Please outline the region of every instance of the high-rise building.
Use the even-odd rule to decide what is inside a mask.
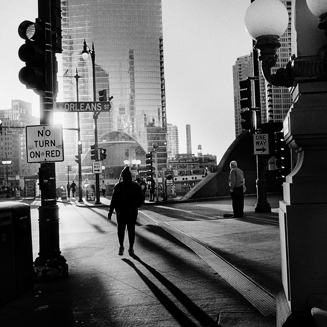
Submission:
[[[292,99],[288,88],[284,87],[279,87],[266,83],[266,92],[268,116],[268,121],[278,122],[282,122],[291,106]],[[280,68],[285,68],[291,56],[291,36],[292,4],[294,1],[281,0],[287,9],[289,14],[289,22],[288,27],[285,33],[281,36],[280,40],[281,46],[277,52],[278,58],[277,62],[275,66],[272,70],[272,72],[276,72]]]
[[[25,177],[30,176],[37,176],[39,164],[27,163],[26,138],[25,126],[30,125],[38,125],[40,120],[32,116],[32,104],[21,100],[12,100],[12,105],[11,109],[1,110],[0,113],[0,118],[2,125],[0,137],[0,160],[3,162],[8,162],[8,164],[0,164],[0,187],[6,185],[8,180],[10,184],[19,186],[19,181]]]
[[[178,131],[178,127],[175,125],[171,124],[167,124],[167,151],[168,159],[172,159],[176,157],[179,153],[179,144]]]
[[[167,132],[166,115],[164,67],[163,52],[162,15],[161,0],[140,0],[136,1],[116,0],[61,0],[62,6],[62,29],[64,101],[76,101],[78,92],[79,101],[94,101],[93,88],[93,72],[91,56],[85,62],[82,58],[81,54],[84,42],[94,54],[95,83],[96,87],[96,102],[99,90],[107,90],[108,96],[113,96],[111,112],[101,112],[97,120],[99,147],[107,148],[107,161],[104,165],[111,166],[110,157],[110,148],[115,143],[115,159],[119,158],[122,167],[128,151],[128,160],[139,159],[145,164],[145,153],[151,150],[156,143],[159,169],[167,164],[166,136]],[[90,145],[94,143],[94,126],[93,113],[80,113],[81,135],[83,146],[83,175],[87,174],[91,163],[89,152]],[[58,165],[57,174],[66,172],[65,166],[74,165],[73,173],[76,172],[77,166],[74,161],[74,157],[77,152],[77,131],[65,130],[65,163]],[[65,113],[64,128],[76,128],[77,113]],[[78,91],[74,76],[77,68],[78,75]]]
[[[186,140],[187,154],[191,155],[192,154],[192,150],[191,135],[191,127],[188,123],[186,126]]]

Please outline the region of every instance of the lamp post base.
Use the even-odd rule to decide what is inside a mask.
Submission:
[[[34,263],[35,281],[51,281],[68,277],[68,265],[65,258],[60,255],[53,258],[44,258],[40,257],[36,258]]]
[[[267,213],[271,212],[271,207],[269,203],[267,202],[257,202],[255,208],[255,212],[258,213]]]
[[[61,254],[59,246],[59,209],[57,205],[47,207],[45,206],[39,206],[39,229],[40,247],[39,256],[34,263],[34,268],[36,280],[43,281],[49,281],[69,276],[68,275],[68,266],[65,258]]]
[[[266,180],[259,179],[256,181],[257,187],[257,200],[258,200],[255,206],[255,212],[258,213],[266,213],[271,212],[271,207],[267,200],[266,187]]]

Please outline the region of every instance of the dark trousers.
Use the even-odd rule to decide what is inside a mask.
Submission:
[[[129,242],[130,248],[132,248],[134,244],[135,238],[135,228],[138,212],[137,210],[129,210],[127,211],[122,212],[118,212],[116,213],[117,219],[117,231],[119,243],[121,247],[123,247],[125,234],[126,226],[128,231]]]
[[[239,186],[241,187],[234,187],[233,192],[231,192],[232,202],[233,211],[234,217],[243,217],[244,203],[244,199],[243,186]]]

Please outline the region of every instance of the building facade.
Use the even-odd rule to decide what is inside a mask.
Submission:
[[[167,151],[168,159],[170,160],[176,157],[179,153],[179,146],[178,127],[175,125],[171,124],[167,124]]]
[[[101,112],[97,120],[97,129],[100,148],[117,141],[109,134],[113,132],[115,136],[124,134],[135,141],[135,147],[145,152],[141,163],[145,162],[145,153],[151,150],[156,143],[157,148],[159,168],[167,165],[167,158],[166,137],[167,133],[165,87],[161,0],[140,0],[136,1],[118,0],[62,0],[62,48],[64,96],[64,101],[76,101],[78,96],[78,101],[98,101],[99,91],[106,90],[108,96],[113,96],[110,112]],[[88,113],[80,113],[81,139],[83,146],[83,174],[90,174],[90,168],[92,164],[89,154],[90,145],[95,143],[93,112]],[[77,170],[77,165],[74,160],[77,149],[77,132],[73,130],[65,130],[65,162],[57,165],[57,179],[65,179],[65,173],[67,165],[73,165],[73,175]],[[64,128],[77,128],[77,113],[65,113],[64,121]],[[93,81],[93,67],[90,54],[88,60],[83,60],[81,53],[83,49],[84,39],[88,48],[94,55],[95,82]],[[116,153],[120,158],[122,167],[125,156],[126,148],[122,153]],[[110,166],[110,154],[107,150],[108,164]],[[96,88],[94,95],[93,82]],[[79,77],[75,78],[76,70]],[[135,151],[129,151],[132,156]]]
[[[266,97],[267,101],[268,121],[279,122],[283,121],[288,111],[291,106],[292,99],[291,94],[288,88],[284,87],[277,87],[270,84],[266,82]],[[286,32],[282,35],[280,40],[281,46],[278,50],[277,54],[278,58],[276,65],[272,71],[275,72],[280,68],[285,68],[292,54],[291,51],[291,41],[292,43],[291,34],[292,6],[292,1],[281,0],[287,9],[289,14],[289,23]]]
[[[39,125],[39,119],[32,116],[32,104],[21,100],[12,100],[12,108],[0,111],[1,128],[0,139],[0,156],[1,160],[0,171],[0,188],[4,187],[8,184],[14,186],[24,185],[20,182],[25,178],[31,176],[37,176],[39,164],[31,163],[27,163],[26,136],[25,126],[30,125]]]

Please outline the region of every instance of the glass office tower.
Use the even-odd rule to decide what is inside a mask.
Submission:
[[[106,90],[108,96],[113,96],[111,112],[101,112],[98,118],[98,131],[99,147],[107,149],[107,161],[104,166],[116,167],[123,166],[123,161],[138,159],[145,164],[145,153],[152,149],[154,142],[158,145],[158,160],[159,166],[165,166],[167,161],[166,140],[166,118],[165,95],[162,26],[162,13],[161,0],[62,0],[62,29],[64,101],[71,101],[93,101],[93,73],[91,55],[85,62],[81,55],[84,39],[89,49],[94,43],[95,67],[96,101],[98,101],[99,91]],[[94,143],[94,122],[92,113],[80,113],[81,136],[83,144],[83,175],[89,173],[86,168],[91,165],[89,151],[90,145]],[[72,173],[78,168],[74,160],[77,153],[77,131],[65,129],[65,163],[57,167],[57,174],[64,173],[69,165],[73,166]],[[77,113],[66,113],[63,122],[66,128],[77,128]]]

